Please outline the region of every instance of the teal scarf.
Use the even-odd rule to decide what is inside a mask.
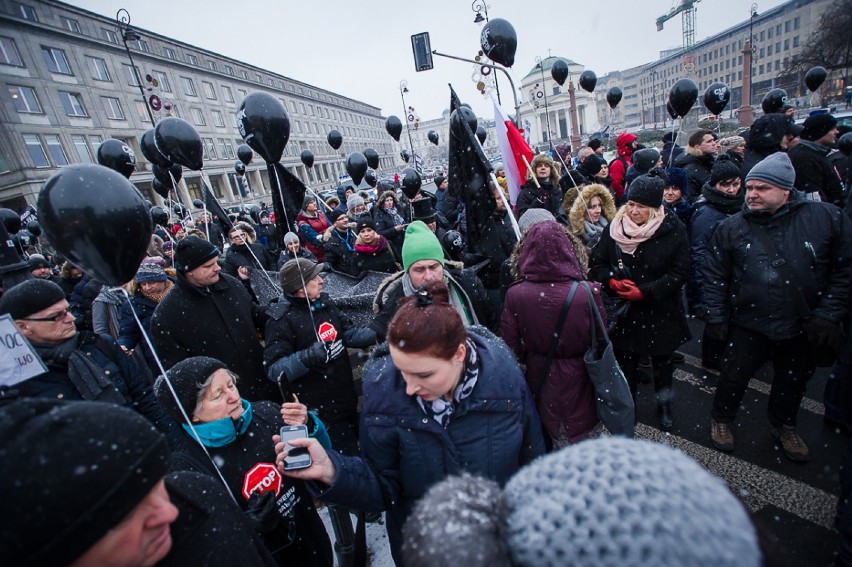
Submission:
[[[196,434],[204,446],[216,448],[228,445],[237,439],[238,435],[243,435],[251,423],[253,414],[251,405],[246,399],[241,399],[242,406],[244,410],[243,414],[236,421],[229,417],[223,418],[216,421],[194,425],[182,424],[183,429],[194,439]]]

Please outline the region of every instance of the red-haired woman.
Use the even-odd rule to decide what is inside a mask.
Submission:
[[[501,340],[480,326],[465,328],[455,307],[449,303],[448,289],[443,283],[434,283],[404,300],[390,324],[387,335],[389,352],[374,358],[363,379],[364,400],[360,438],[363,457],[346,457],[324,449],[310,439],[293,441],[291,445],[308,448],[314,462],[310,468],[282,473],[297,478],[317,481],[315,495],[324,501],[370,512],[387,511],[387,529],[394,559],[400,563],[401,529],[414,504],[432,485],[446,477],[466,471],[504,484],[520,467],[544,453],[544,442],[532,397],[516,361]],[[286,456],[281,443],[276,444],[279,466]]]

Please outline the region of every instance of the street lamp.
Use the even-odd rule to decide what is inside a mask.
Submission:
[[[488,11],[489,6],[483,0],[472,0],[471,9],[476,12],[474,23],[478,25],[489,22]],[[502,104],[500,96],[499,82],[496,73],[494,76],[494,82],[498,100],[498,104]]]
[[[552,136],[549,115],[548,103],[547,99],[545,79],[542,61],[542,57],[536,56],[535,60],[536,62],[536,68],[540,69],[542,90],[544,97],[544,103],[546,120],[547,130],[547,140],[550,146],[551,151],[553,151]]]
[[[137,71],[128,45],[128,41],[138,41],[142,38],[130,25],[131,18],[129,13],[125,8],[120,8],[116,15],[116,20],[131,66],[131,71],[135,74],[140,92],[142,97],[142,101],[145,107],[153,127],[155,127],[156,123],[146,97],[140,74]]]
[[[755,18],[758,16],[757,9],[758,5],[754,2],[751,6],[750,11],[749,42],[752,54],[749,60],[750,65],[749,74],[749,99],[747,103],[750,107],[751,103],[751,99],[753,66],[753,55],[756,50],[754,44],[753,26]]]
[[[399,84],[399,89],[402,101],[404,113],[404,118],[406,122],[406,127],[411,153],[414,160],[415,169],[419,169],[417,167],[418,163],[410,131],[410,122],[408,119],[409,114],[408,107],[405,102],[404,94],[409,92],[406,80],[401,80]]]

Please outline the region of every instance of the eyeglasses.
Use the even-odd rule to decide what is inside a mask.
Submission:
[[[68,314],[71,313],[71,307],[69,306],[60,312],[52,316],[41,318],[22,318],[21,320],[29,321],[34,322],[51,322],[56,323],[60,322],[65,319]]]
[[[235,240],[242,239],[246,236],[245,235],[244,233],[235,233],[230,236],[230,240]]]

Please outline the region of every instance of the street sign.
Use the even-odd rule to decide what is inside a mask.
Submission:
[[[429,32],[423,32],[421,33],[412,35],[411,38],[413,52],[415,65],[415,70],[418,72],[433,69],[433,63],[430,43]]]

